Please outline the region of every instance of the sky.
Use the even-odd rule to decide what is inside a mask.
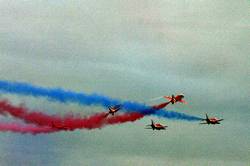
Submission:
[[[241,166],[250,164],[250,106],[249,102],[250,78],[249,72],[250,68],[250,20],[249,1],[217,0],[205,1],[183,0],[169,1],[130,0],[124,1],[119,0],[49,1],[36,1],[26,0],[20,1],[8,0],[0,0],[0,79],[5,80],[26,82],[45,87],[61,87],[79,92],[91,93],[96,92],[115,98],[140,102],[150,105],[161,101],[150,101],[151,98],[178,93],[184,93],[189,105],[170,105],[168,109],[202,117],[207,113],[212,116],[224,118],[221,125],[212,126],[200,125],[196,122],[190,122],[162,119],[153,116],[131,123],[106,127],[100,130],[65,132],[32,136],[27,134],[0,133],[0,165],[66,165],[119,165],[123,166],[132,165],[168,165],[172,166],[183,165],[196,165]],[[0,99],[10,99],[14,104],[24,103],[30,108],[43,110],[51,114],[71,111],[86,114],[105,110],[99,107],[86,107],[75,104],[67,104],[53,103],[45,99],[5,94],[0,92]],[[145,124],[150,123],[150,119],[168,125],[167,131],[159,132],[144,129]]]

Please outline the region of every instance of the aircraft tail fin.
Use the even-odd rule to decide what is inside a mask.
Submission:
[[[209,119],[207,113],[206,114],[206,119]]]

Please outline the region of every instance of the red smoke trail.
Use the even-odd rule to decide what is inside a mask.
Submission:
[[[5,132],[9,131],[12,132],[25,134],[26,133],[34,134],[35,136],[35,134],[46,133],[56,132],[58,130],[47,126],[36,126],[28,124],[12,123],[14,122],[10,123],[6,123],[0,122],[0,132]]]
[[[108,118],[105,120],[107,124],[112,124],[123,123],[129,121],[133,122],[134,121],[138,120],[144,117],[144,115],[139,113],[133,112],[135,113],[128,113],[124,114],[119,117],[118,116],[120,115],[116,116],[115,116]]]
[[[152,106],[152,108],[158,110],[163,108],[167,106],[170,102],[166,102],[156,105]]]
[[[74,117],[74,115],[73,114],[62,117],[57,115],[50,115],[40,112],[31,112],[26,108],[22,107],[18,107],[11,105],[8,101],[4,100],[5,101],[0,101],[0,113],[4,115],[7,113],[13,116],[13,117],[18,118],[23,120],[27,123],[32,123],[41,126],[46,126],[57,129],[58,130],[65,130],[86,129],[92,129],[104,127],[106,125],[110,125],[128,122],[132,122],[139,119],[145,116],[139,113],[129,113],[106,117],[107,113],[97,113],[88,117]]]

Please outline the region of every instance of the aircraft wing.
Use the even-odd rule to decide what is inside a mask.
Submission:
[[[172,97],[168,96],[162,96],[165,98],[170,101],[172,100]]]
[[[209,124],[205,122],[201,123],[198,124]]]
[[[183,99],[178,102],[180,102],[184,104],[189,104],[184,100]]]
[[[220,119],[217,121],[221,121],[225,119]]]

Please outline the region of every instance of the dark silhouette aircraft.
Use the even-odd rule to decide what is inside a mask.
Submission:
[[[220,120],[221,121],[225,119],[218,119],[215,117],[209,118],[207,114],[206,115],[206,119],[202,119],[202,121],[206,121],[202,123],[199,124],[209,124],[207,125],[212,124],[216,125],[214,124],[220,124]]]
[[[155,124],[153,120],[151,118],[151,124],[145,126],[150,126],[144,129],[160,130],[166,130],[166,127],[168,127],[168,126],[164,126],[158,123]]]
[[[110,114],[114,116],[115,113],[120,110],[122,106],[120,105],[114,105],[116,106],[109,107],[109,111],[106,116],[108,116]]]

